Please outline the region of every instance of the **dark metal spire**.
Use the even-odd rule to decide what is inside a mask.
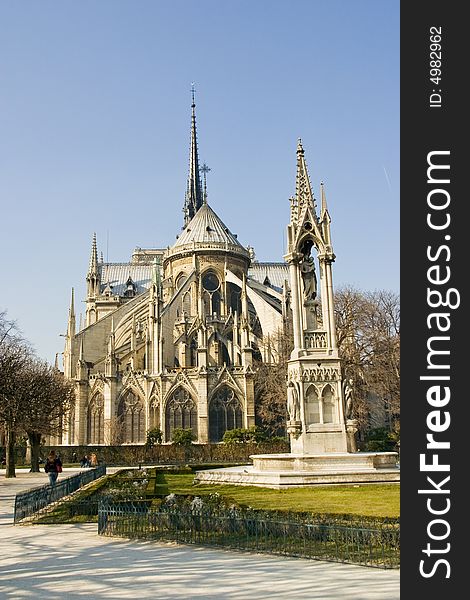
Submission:
[[[184,208],[184,226],[186,226],[203,204],[203,198],[199,170],[199,164],[197,142],[195,107],[195,87],[192,83],[192,104],[190,151],[189,173]]]

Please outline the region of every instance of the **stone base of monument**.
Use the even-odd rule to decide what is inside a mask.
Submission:
[[[201,483],[206,483],[256,486],[277,489],[332,484],[388,483],[400,481],[400,470],[397,464],[397,453],[391,452],[359,452],[355,453],[327,453],[307,455],[291,454],[254,455],[249,457],[254,461],[252,465],[197,471],[194,482]]]

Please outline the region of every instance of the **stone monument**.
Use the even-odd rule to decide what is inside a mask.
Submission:
[[[291,454],[252,455],[253,466],[199,472],[196,480],[271,487],[302,486],[319,483],[374,482],[398,481],[397,453],[357,452],[355,440],[357,422],[353,417],[353,380],[343,380],[342,367],[338,349],[334,313],[332,265],[335,259],[330,234],[330,219],[323,184],[321,184],[321,208],[318,216],[316,202],[312,192],[302,145],[299,139],[297,154],[296,196],[291,199],[290,221],[287,227],[287,252],[284,258],[289,265],[292,311],[294,346],[288,365],[287,382],[287,405],[288,413],[287,430],[290,436]]]

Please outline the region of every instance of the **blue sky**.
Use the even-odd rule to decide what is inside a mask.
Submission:
[[[195,82],[200,159],[212,168],[208,176],[209,203],[242,243],[254,246],[258,260],[282,260],[290,196],[295,192],[296,138],[302,137],[312,185],[318,199],[320,181],[324,181],[332,223],[333,246],[337,257],[334,269],[334,286],[352,285],[364,290],[399,290],[399,0],[183,1],[164,2],[156,0],[0,1],[0,197],[1,209],[0,242],[3,288],[0,310],[6,309],[41,356],[52,361],[56,352],[62,352],[71,287],[76,287],[76,313],[84,312],[85,279],[93,232],[97,233],[99,250],[112,261],[128,261],[135,247],[164,247],[172,244],[180,230],[188,164],[191,82]]]

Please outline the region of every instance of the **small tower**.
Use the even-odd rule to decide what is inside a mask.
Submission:
[[[74,290],[72,287],[71,300],[69,311],[67,330],[65,337],[65,345],[63,358],[64,370],[64,374],[66,378],[73,378],[75,373],[75,343],[76,323],[74,305]]]
[[[323,185],[321,187],[321,214],[318,218],[316,203],[312,192],[302,145],[299,139],[297,150],[296,196],[291,200],[291,216],[287,231],[287,253],[284,259],[289,263],[291,285],[294,346],[288,366],[288,384],[287,388],[289,421],[288,430],[291,436],[292,453],[306,454],[340,452],[348,452],[346,427],[343,404],[343,391],[340,359],[338,354],[333,299],[332,267],[335,257],[331,244],[330,222]]]
[[[86,312],[86,327],[94,323],[98,320],[96,305],[96,298],[100,295],[101,279],[101,275],[98,263],[98,257],[96,237],[96,232],[93,236],[90,260],[88,272],[86,277],[87,285]]]

